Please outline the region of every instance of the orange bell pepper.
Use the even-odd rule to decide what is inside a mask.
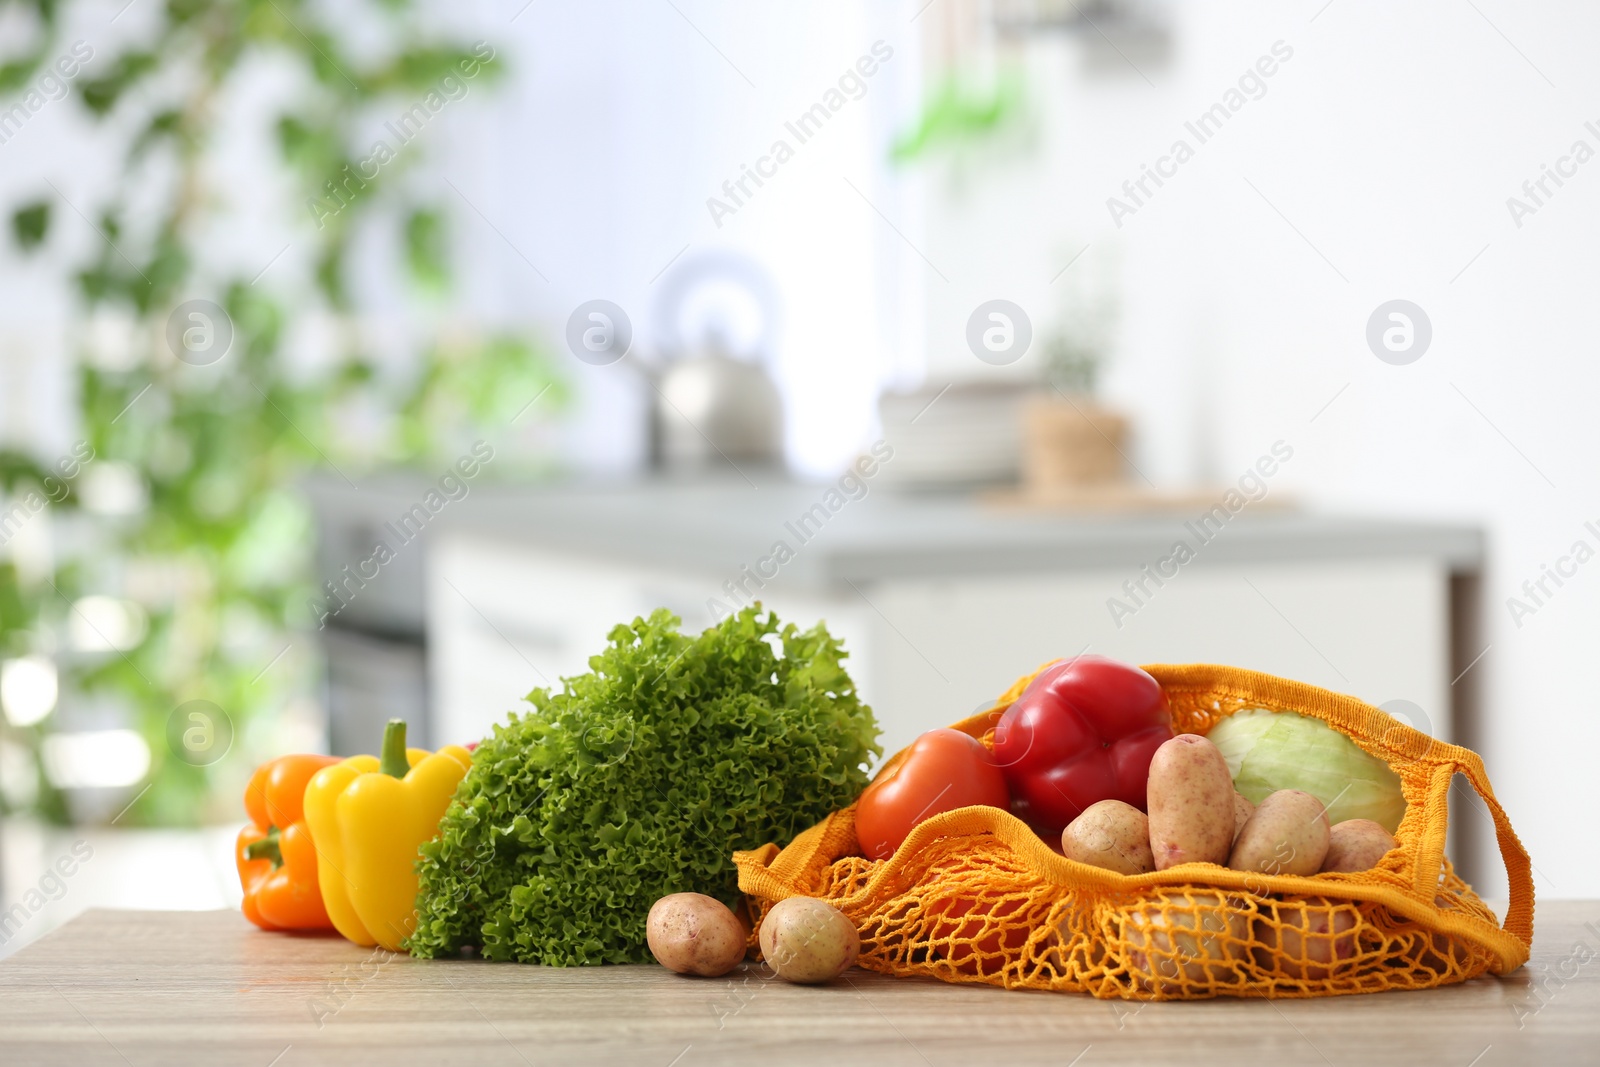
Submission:
[[[303,800],[307,783],[318,771],[341,761],[336,757],[306,754],[285,756],[267,762],[256,770],[245,789],[244,804],[252,823],[241,830],[236,841],[236,861],[244,893],[242,910],[247,919],[264,929],[330,929],[334,926],[324,905],[319,885],[317,855],[303,812]]]

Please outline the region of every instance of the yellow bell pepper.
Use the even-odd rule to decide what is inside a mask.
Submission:
[[[418,880],[415,869],[422,845],[437,835],[442,818],[456,788],[470,767],[472,756],[460,746],[447,746],[434,753],[405,747],[406,723],[392,719],[385,729],[381,757],[355,756],[317,772],[305,789],[304,814],[318,853],[318,878],[324,904],[337,931],[361,946],[379,945],[396,952],[415,927]]]

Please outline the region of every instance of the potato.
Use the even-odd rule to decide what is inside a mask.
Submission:
[[[1263,905],[1263,916],[1255,921],[1256,961],[1263,969],[1293,980],[1322,981],[1337,973],[1339,963],[1353,958],[1357,951],[1357,939],[1354,930],[1358,923],[1358,915],[1354,905],[1321,897],[1287,898],[1281,903]],[[1275,926],[1268,917],[1275,914],[1278,921]]]
[[[1255,805],[1247,798],[1235,791],[1233,795],[1234,799],[1234,839],[1237,840],[1238,834],[1255,810]]]
[[[1320,869],[1324,872],[1357,872],[1372,869],[1386,853],[1396,847],[1397,841],[1380,824],[1368,819],[1353,819],[1340,822],[1331,828],[1328,850]]]
[[[1247,956],[1250,917],[1218,892],[1173,891],[1165,908],[1157,903],[1138,907],[1123,917],[1118,938],[1127,946],[1125,962],[1140,988],[1164,995],[1179,995],[1187,984],[1202,985],[1212,981],[1237,982],[1237,964]],[[1226,913],[1212,909],[1227,908]]]
[[[1435,933],[1428,935],[1426,945],[1417,956],[1418,964],[1440,975],[1445,975],[1458,972],[1469,964],[1471,960],[1470,953],[1462,943],[1447,935]]]
[[[1258,872],[1271,875],[1310,875],[1319,872],[1328,850],[1330,833],[1324,805],[1314,796],[1301,790],[1278,790],[1263,799],[1240,832],[1226,864],[1233,869]]]
[[[1063,830],[1061,842],[1063,854],[1068,858],[1097,867],[1129,875],[1153,871],[1155,867],[1149,840],[1149,827],[1147,815],[1123,801],[1109,799],[1095,803],[1085,810]]]
[[[712,897],[695,893],[677,893],[660,898],[651,908],[647,918],[647,943],[657,962],[678,973],[715,977],[730,972],[745,956],[748,935],[744,926],[729,908]]]
[[[1205,738],[1192,734],[1181,734],[1163,743],[1155,752],[1150,767],[1147,790],[1149,835],[1157,871],[1188,862],[1226,863],[1234,836],[1234,792],[1228,766],[1217,748]]]
[[[760,926],[759,943],[764,957],[780,977],[790,982],[812,984],[830,981],[854,964],[859,953],[859,935],[850,920],[834,907],[816,898],[797,896],[781,900],[768,911]]]
[[[1445,934],[1431,933],[1427,938],[1416,958],[1420,965],[1442,975],[1458,971],[1470,963],[1471,955],[1464,942]],[[1451,893],[1442,892],[1435,895],[1435,906],[1446,912],[1457,911],[1460,906],[1458,899]]]

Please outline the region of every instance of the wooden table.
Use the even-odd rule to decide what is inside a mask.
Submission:
[[[1541,904],[1533,963],[1513,975],[1441,989],[1299,1001],[1237,1001],[1143,1004],[895,979],[855,970],[829,987],[803,988],[765,979],[759,965],[720,979],[685,979],[653,966],[556,969],[466,961],[418,961],[367,950],[334,938],[263,934],[234,913],[90,912],[0,964],[0,1064],[292,1067],[298,1064],[622,1064],[649,1067],[862,1063],[932,1067],[996,1063],[1107,1064],[1435,1064],[1451,1067],[1600,1062],[1600,901]]]

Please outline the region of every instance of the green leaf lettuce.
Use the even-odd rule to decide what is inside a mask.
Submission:
[[[699,891],[734,905],[738,898],[730,852],[790,838],[857,797],[867,782],[865,764],[878,752],[876,723],[841,664],[846,654],[822,625],[803,632],[757,607],[734,614],[695,637],[679,632],[679,619],[663,610],[612,630],[607,649],[590,660],[591,673],[566,679],[557,694],[537,688],[526,698],[533,708],[500,726],[475,751],[473,765],[443,818],[440,835],[421,850],[417,929],[408,944],[413,955],[433,958],[475,946],[486,958],[555,965],[648,962],[644,920],[653,901],[670,892]]]

